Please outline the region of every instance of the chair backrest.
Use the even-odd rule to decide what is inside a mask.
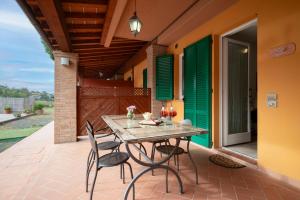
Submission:
[[[97,142],[94,137],[94,135],[93,135],[91,130],[88,128],[86,128],[87,130],[88,135],[89,139],[92,149],[93,153],[94,152],[96,156],[97,159],[98,157],[98,153]]]
[[[181,121],[180,120],[179,124],[185,126],[192,126],[192,121],[189,119],[185,119]]]
[[[94,132],[92,124],[87,120],[86,123],[87,132],[89,130],[94,137]]]

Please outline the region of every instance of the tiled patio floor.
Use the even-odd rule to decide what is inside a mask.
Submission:
[[[85,192],[84,183],[86,159],[90,147],[87,140],[79,141],[81,142],[56,145],[53,144],[53,123],[50,123],[39,131],[0,154],[0,199],[6,200],[13,199],[43,200],[48,199],[58,200],[65,199],[88,199],[89,194]],[[213,165],[208,161],[208,157],[211,153],[192,145],[192,154],[197,162],[200,178],[200,185],[194,185],[194,174],[188,160],[186,155],[181,156],[181,169],[180,173],[183,180],[185,193],[182,195],[178,194],[178,186],[173,176],[170,176],[170,191],[167,195],[165,192],[165,185],[164,172],[157,170],[154,177],[149,173],[137,182],[136,187],[136,199],[165,199],[175,200],[180,199],[185,200],[192,199],[197,200],[204,199],[208,200],[213,199],[234,199],[251,200],[268,199],[272,200],[279,199],[289,199],[300,200],[300,192],[286,187],[282,184],[269,178],[257,171],[249,168],[235,169],[228,169]],[[119,177],[119,167],[103,169],[99,174],[94,194],[94,199],[109,200],[117,200],[122,198],[124,190],[127,184],[123,185]],[[133,165],[134,174],[142,168],[130,160]],[[127,178],[129,174],[126,168]]]

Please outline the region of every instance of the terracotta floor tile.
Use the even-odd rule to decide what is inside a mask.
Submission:
[[[26,138],[4,152],[0,154],[0,199],[11,200],[50,200],[54,199],[65,200],[85,200],[89,199],[89,193],[85,193],[85,181],[86,159],[88,153],[90,149],[90,143],[84,138],[80,142],[56,145],[52,144],[53,138],[53,123],[51,123],[31,136]],[[165,170],[155,170],[155,176],[152,176],[150,172],[138,180],[135,185],[136,193],[136,200],[174,200],[178,199],[183,200],[265,200],[300,200],[300,191],[292,189],[281,183],[268,177],[257,170],[249,168],[235,169],[228,169],[217,166],[208,161],[208,156],[213,153],[201,149],[191,145],[191,153],[197,164],[197,168],[199,173],[199,184],[195,185],[195,178],[194,169],[186,155],[180,156],[180,171],[179,173],[182,178],[184,194],[179,194],[179,188],[177,180],[173,174],[169,173],[169,193],[165,193]],[[128,168],[126,168],[126,182],[124,185],[119,177],[120,173],[120,167],[112,167],[100,171],[95,187],[94,195],[94,199],[109,200],[122,200],[126,188],[130,180]],[[134,175],[144,168],[130,159],[129,162],[132,164]],[[92,172],[89,182],[90,189],[94,172]],[[148,142],[146,146],[149,152],[151,147]],[[159,154],[157,154],[156,160],[161,159]],[[125,151],[124,145],[120,150]],[[131,192],[128,199],[132,198]],[[172,160],[171,166],[175,166]],[[101,156],[105,153],[101,151]]]

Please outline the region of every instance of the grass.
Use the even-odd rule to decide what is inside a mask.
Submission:
[[[12,146],[16,143],[22,140],[23,138],[24,140],[24,137],[20,137],[18,138],[13,138],[0,140],[0,153],[8,148]]]
[[[0,130],[0,140],[4,139],[17,138],[22,137],[26,137],[30,135],[41,128],[41,126],[37,126],[37,127],[26,128],[20,129],[12,129],[4,130]]]
[[[19,141],[35,132],[50,122],[53,121],[53,107],[46,107],[42,110],[44,110],[44,114],[40,115],[35,115],[20,119],[0,125],[0,152],[1,152],[13,145]]]

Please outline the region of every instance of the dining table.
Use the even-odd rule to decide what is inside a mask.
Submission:
[[[198,183],[198,174],[197,167],[190,153],[190,143],[192,135],[197,135],[206,134],[207,130],[200,128],[194,127],[191,125],[183,125],[179,123],[170,123],[170,121],[159,124],[147,125],[140,124],[143,119],[143,115],[136,115],[134,119],[128,119],[126,115],[103,115],[102,118],[105,122],[112,130],[117,137],[123,142],[129,155],[132,159],[134,161],[140,165],[145,166],[140,172],[136,174],[127,187],[124,196],[124,200],[127,200],[129,192],[139,178],[146,173],[155,169],[165,169],[167,173],[170,171],[175,175],[177,180],[179,184],[179,192],[184,193],[182,181],[178,173],[178,171],[169,165],[169,161],[174,155],[176,148],[180,146],[180,141],[185,140],[187,141],[187,153],[194,167],[196,175],[196,183]],[[147,155],[146,149],[140,147],[144,147],[141,143],[148,142],[165,141],[172,139],[176,140],[174,147],[165,157],[158,161],[156,161]],[[136,154],[132,150],[134,149],[140,155],[145,159],[138,158]],[[166,191],[168,191],[168,176],[166,175]]]

